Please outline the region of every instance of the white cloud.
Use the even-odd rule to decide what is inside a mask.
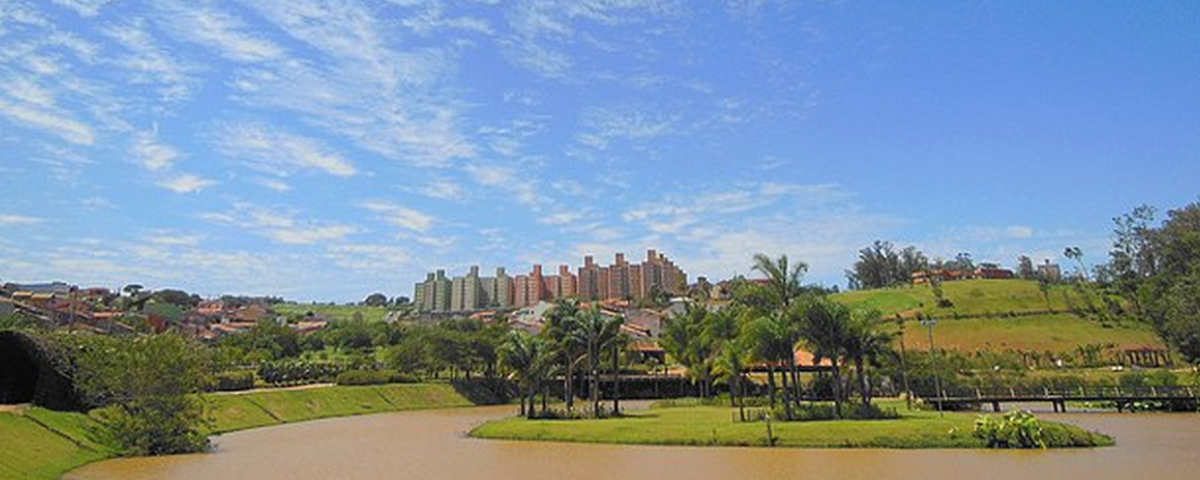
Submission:
[[[151,171],[160,171],[169,169],[180,156],[179,152],[175,149],[158,141],[156,130],[148,132],[141,132],[135,135],[134,143],[130,152],[141,166]]]
[[[267,188],[276,192],[286,192],[292,190],[292,188],[288,183],[275,179],[260,179],[259,182],[261,185]]]
[[[453,70],[452,51],[445,48],[408,48],[400,52],[390,46],[394,33],[366,5],[342,1],[305,0],[289,1],[262,0],[247,4],[293,39],[316,51],[305,59],[271,63],[235,72],[228,84],[236,91],[235,99],[253,106],[274,108],[297,114],[301,120],[345,137],[363,148],[394,160],[418,166],[448,167],[453,159],[474,157],[476,149],[462,132],[460,116],[464,107],[446,90],[447,77]]]
[[[467,197],[467,192],[460,184],[446,179],[435,179],[422,187],[414,190],[415,192],[428,197],[442,200],[459,201],[465,201]]]
[[[474,163],[463,168],[471,176],[473,180],[482,185],[499,189],[512,195],[518,202],[528,206],[535,207],[541,204],[543,200],[538,190],[538,178],[531,172],[519,172],[513,168],[494,164]]]
[[[219,55],[231,60],[245,62],[254,62],[283,59],[287,56],[284,48],[273,42],[249,33],[253,30],[240,18],[232,14],[214,9],[211,4],[205,4],[178,2],[171,2],[159,5],[163,11],[161,17],[166,23],[172,34],[184,40],[216,50]]]
[[[1005,229],[1005,233],[1009,236],[1013,238],[1026,239],[1034,237],[1034,231],[1031,227],[1025,226],[1010,226]]]
[[[389,273],[393,275],[411,262],[411,254],[406,250],[398,246],[392,245],[364,244],[346,244],[328,247],[326,256],[332,260],[340,267],[358,271]]]
[[[236,203],[231,210],[224,212],[209,212],[201,214],[201,218],[214,223],[230,225],[251,230],[258,234],[283,244],[304,245],[339,241],[353,234],[360,233],[360,229],[352,225],[297,219],[294,212],[273,210],[247,203]]]
[[[159,186],[177,193],[186,194],[197,192],[217,184],[217,181],[203,178],[193,174],[181,174],[160,182]]]
[[[136,19],[129,23],[105,28],[101,31],[128,50],[125,54],[113,57],[112,61],[123,73],[128,75],[130,83],[158,85],[159,100],[168,102],[177,101],[188,97],[198,82],[193,76],[199,68],[174,57],[162,46],[162,42],[151,34],[142,20]]]
[[[60,109],[41,106],[31,103],[20,104],[10,102],[0,96],[0,115],[5,115],[19,125],[41,129],[59,136],[69,142],[82,145],[92,145],[96,139],[96,134],[92,126],[72,118],[70,114]]]
[[[600,150],[606,149],[612,140],[644,141],[653,139],[674,133],[675,126],[681,118],[678,114],[667,114],[652,112],[640,108],[625,107],[621,108],[592,108],[584,113],[583,122],[588,130],[577,137],[577,141],[586,146]]]
[[[44,222],[45,220],[41,218],[8,214],[0,214],[0,225],[8,226],[27,225],[35,224]]]
[[[245,123],[227,126],[221,130],[217,141],[219,150],[224,154],[246,161],[251,167],[274,174],[284,176],[292,174],[300,170],[316,170],[340,177],[349,177],[355,175],[357,171],[353,164],[317,140],[297,135],[260,123]]]
[[[73,10],[80,15],[86,17],[93,17],[97,15],[102,8],[116,0],[53,0],[55,3]]]
[[[566,225],[574,223],[584,218],[588,215],[588,212],[583,210],[567,211],[558,211],[542,217],[538,219],[538,223],[550,225]]]
[[[166,232],[153,232],[146,239],[152,244],[168,246],[198,246],[202,238],[200,235],[190,235],[174,234]]]
[[[434,218],[413,209],[407,207],[386,202],[367,202],[362,206],[368,210],[378,213],[382,215],[382,220],[395,226],[418,232],[426,232],[432,228],[435,222]]]

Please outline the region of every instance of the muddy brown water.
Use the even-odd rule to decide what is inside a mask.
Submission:
[[[217,453],[170,457],[113,460],[89,465],[66,475],[72,480],[147,479],[193,480],[204,479],[514,479],[640,479],[668,480],[813,478],[817,479],[1032,479],[1141,480],[1200,479],[1200,414],[1044,414],[1043,418],[1068,422],[1117,436],[1119,446],[1099,449],[1026,451],[713,448],[626,446],[478,440],[464,436],[473,425],[513,413],[511,406],[408,412],[315,421],[228,434],[219,438]]]

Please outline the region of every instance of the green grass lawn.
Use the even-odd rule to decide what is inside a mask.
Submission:
[[[594,420],[528,420],[516,417],[491,422],[475,428],[470,434],[478,438],[596,443],[701,446],[767,446],[767,424],[763,422],[734,422],[735,409],[703,405],[632,411],[625,418]],[[901,419],[860,421],[850,420],[799,422],[773,422],[772,426],[777,446],[811,448],[985,448],[984,442],[971,434],[976,414],[948,413],[943,417],[934,412],[920,411],[904,411]],[[1111,439],[1068,425],[1043,421],[1048,435],[1062,445],[1083,446],[1111,445]]]
[[[311,389],[255,392],[237,395],[206,395],[213,423],[209,431],[213,434],[324,418],[406,410],[471,406],[471,402],[448,384],[397,384],[390,385],[344,387],[340,386]],[[117,455],[117,451],[100,438],[95,438],[97,424],[86,414],[56,412],[34,407],[21,412],[0,412],[0,479],[9,480],[57,479],[67,472],[85,464]]]
[[[847,305],[877,308],[887,317],[901,312],[917,311],[940,320],[935,328],[935,341],[939,347],[969,352],[983,350],[1070,351],[1087,344],[1114,345],[1118,348],[1148,346],[1163,349],[1163,343],[1149,326],[1132,322],[1104,325],[1097,321],[1068,313],[1045,313],[1049,310],[1064,312],[1068,310],[1067,296],[1078,295],[1067,285],[1052,285],[1048,302],[1034,281],[1010,280],[970,280],[943,283],[944,295],[954,303],[954,308],[937,308],[930,288],[926,285],[839,293],[832,298]],[[915,322],[907,322],[906,347],[916,350],[928,350],[928,337],[925,329]],[[1021,314],[1039,312],[1032,315]]]
[[[345,321],[353,319],[357,312],[366,322],[382,322],[389,311],[386,307],[375,307],[356,305],[318,305],[283,303],[272,306],[273,310],[282,315],[303,315],[310,312],[322,315],[330,319]]]
[[[877,308],[886,315],[915,310],[928,315],[947,316],[956,312],[962,315],[998,315],[1010,312],[1015,313],[1052,310],[1065,311],[1069,309],[1068,297],[1075,298],[1076,294],[1069,285],[1051,285],[1048,297],[1043,295],[1037,281],[1019,280],[967,280],[942,283],[944,296],[954,304],[952,308],[938,308],[931,287],[924,285],[903,286],[881,289],[843,292],[835,294],[833,298],[849,305]]]
[[[1002,351],[1011,349],[1029,351],[1069,351],[1086,344],[1113,344],[1118,348],[1148,346],[1163,348],[1163,343],[1149,326],[1129,322],[1119,325],[1111,325],[1107,328],[1098,322],[1069,314],[1055,314],[1024,317],[955,319],[951,318],[940,318],[935,328],[935,343],[940,348],[964,351],[977,351],[981,350]],[[928,350],[928,336],[925,328],[914,322],[907,325],[905,342],[907,347],[917,350]]]
[[[38,408],[32,408],[22,413],[0,413],[0,478],[16,480],[57,478],[67,471],[90,462],[106,458],[112,455],[113,451],[90,439],[87,433],[92,422],[85,414],[52,412]]]

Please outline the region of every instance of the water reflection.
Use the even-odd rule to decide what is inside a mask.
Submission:
[[[1118,438],[1118,447],[1092,450],[1063,450],[1044,452],[933,450],[814,450],[737,448],[648,447],[489,441],[466,438],[463,433],[475,424],[513,412],[511,407],[488,408],[400,413],[328,420],[235,433],[220,438],[220,453],[162,458],[115,460],[92,465],[68,474],[66,478],[96,480],[121,479],[196,479],[275,478],[291,480],[342,478],[379,479],[573,479],[653,478],[659,480],[754,478],[899,479],[1069,479],[1200,478],[1200,414],[1074,414],[1042,416],[1110,433]]]

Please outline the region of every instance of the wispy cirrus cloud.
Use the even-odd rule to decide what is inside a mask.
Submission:
[[[241,160],[254,169],[281,176],[291,175],[299,171],[314,170],[341,177],[349,177],[358,173],[354,165],[320,141],[262,123],[237,123],[220,128],[216,140],[218,150],[231,157]]]
[[[169,177],[159,182],[158,185],[175,193],[186,194],[195,193],[220,183],[215,180],[204,178],[194,174],[185,173]]]
[[[411,208],[387,202],[379,201],[373,201],[362,204],[364,209],[380,214],[380,219],[389,224],[417,232],[426,232],[432,228],[435,222],[434,218]]]
[[[307,219],[300,219],[294,211],[283,209],[271,209],[240,201],[226,211],[202,213],[199,217],[213,223],[244,228],[282,244],[301,245],[308,245],[342,240],[351,235],[362,231],[358,227],[342,223],[333,223]]]
[[[586,131],[578,135],[577,141],[586,146],[601,150],[606,149],[613,140],[640,141],[646,141],[674,133],[681,118],[679,114],[671,114],[652,112],[646,109],[631,107],[612,108],[596,107],[585,112],[582,119]]]
[[[135,135],[133,144],[130,149],[135,161],[144,168],[151,171],[159,171],[170,169],[180,156],[180,152],[174,148],[159,141],[156,129],[148,132],[141,132]]]
[[[209,48],[222,57],[239,62],[257,62],[284,59],[287,54],[286,50],[277,43],[257,35],[244,19],[226,11],[219,10],[210,3],[180,2],[171,1],[158,4],[163,14],[160,17],[169,32],[177,38]]]
[[[0,225],[9,226],[29,225],[41,223],[45,221],[44,218],[10,214],[0,214]]]
[[[400,51],[392,47],[394,35],[366,5],[357,2],[316,0],[288,1],[265,0],[249,4],[266,20],[309,49],[307,59],[273,63],[237,71],[229,84],[236,92],[235,98],[250,105],[274,108],[297,113],[307,122],[325,128],[354,142],[361,147],[397,161],[420,166],[447,167],[453,159],[474,157],[475,148],[461,126],[463,105],[444,89],[445,80],[452,70],[453,56],[451,49],[430,47]]]

